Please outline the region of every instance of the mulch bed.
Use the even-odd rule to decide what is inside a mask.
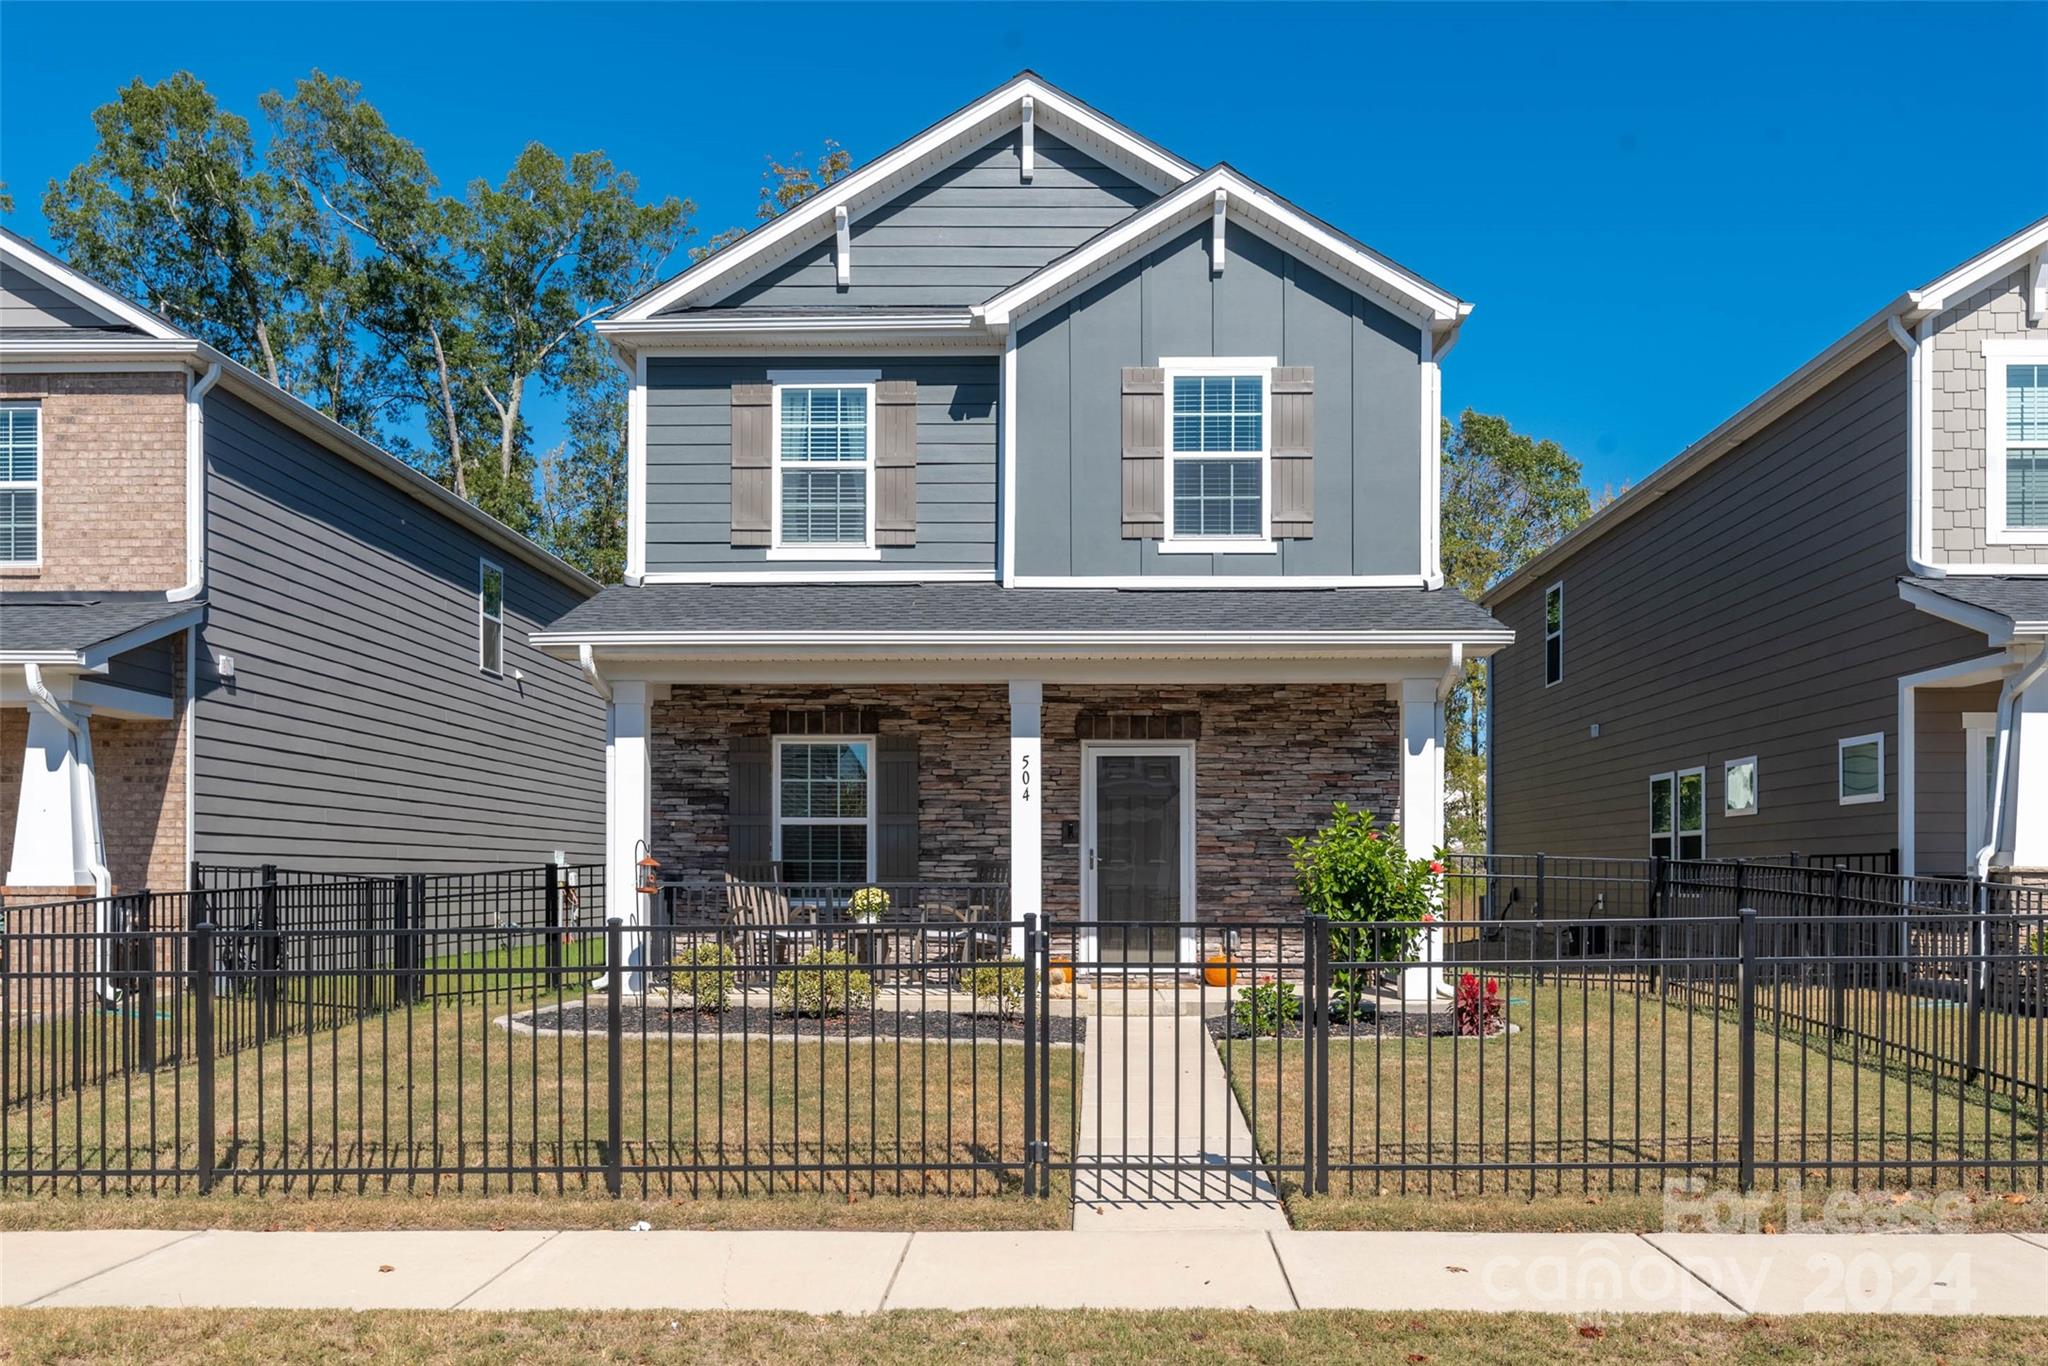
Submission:
[[[1391,1011],[1362,1015],[1354,1022],[1336,1021],[1332,1027],[1332,1041],[1369,1042],[1376,1039],[1452,1037],[1457,1034],[1454,1008],[1447,1007],[1426,1013],[1420,1012]],[[1253,1032],[1231,1015],[1210,1016],[1206,1022],[1213,1039],[1250,1039]],[[1304,1036],[1303,1023],[1298,1019],[1286,1023],[1278,1033],[1281,1038],[1298,1039]],[[1258,1034],[1261,1039],[1275,1037],[1270,1030]]]
[[[918,1042],[1024,1041],[1023,1019],[940,1011],[902,1011],[859,1007],[835,1016],[798,1015],[779,1005],[772,1008],[762,1003],[737,1003],[721,1012],[650,1002],[627,1002],[622,1013],[623,1033],[715,1040],[718,1034],[790,1037]],[[545,1034],[587,1034],[602,1038],[607,1028],[605,1005],[593,1002],[515,1016],[516,1022]],[[1085,1021],[1055,1013],[1045,1021],[1053,1044],[1076,1044],[1085,1037]]]

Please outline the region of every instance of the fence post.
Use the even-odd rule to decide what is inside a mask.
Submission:
[[[1739,1045],[1738,1150],[1739,1185],[1744,1192],[1754,1188],[1755,1166],[1756,1017],[1757,913],[1753,908],[1743,907],[1739,909],[1738,1027]]]
[[[606,923],[606,983],[607,1133],[605,1167],[605,1187],[611,1196],[618,1197],[622,1191],[623,1087],[622,1082],[622,985],[626,966],[623,951],[623,919],[609,916]]]
[[[257,1039],[259,1046],[278,1031],[279,985],[276,977],[282,965],[282,947],[279,934],[277,866],[265,863],[260,869],[261,883],[258,926]]]
[[[408,876],[410,912],[409,926],[411,945],[410,965],[411,998],[415,1003],[429,995],[426,964],[428,960],[425,922],[426,874],[416,873]]]
[[[1966,964],[1966,1036],[1965,1085],[1978,1081],[1981,1069],[1985,979],[1989,964],[1987,927],[1988,903],[1987,888],[1983,880],[1973,874],[1970,879],[1970,903],[1971,907]]]
[[[216,1148],[213,947],[213,927],[203,891],[194,887],[189,955],[193,961],[191,995],[193,1003],[197,1102],[197,1188],[202,1195],[210,1192],[215,1184]]]
[[[1023,918],[1024,968],[1023,1029],[1025,1045],[1022,1070],[1023,1100],[1023,1190],[1027,1198],[1037,1193],[1038,1148],[1037,1071],[1040,1064],[1038,1030],[1039,992],[1049,990],[1049,973],[1039,954],[1039,916],[1028,912]]]
[[[1668,867],[1665,854],[1657,853],[1651,857],[1651,874],[1652,882],[1649,900],[1649,911],[1653,926],[1652,940],[1654,961],[1651,970],[1650,987],[1662,994],[1664,990],[1667,974],[1661,961],[1664,955],[1665,947],[1661,926],[1668,889]]]
[[[561,890],[559,865],[548,862],[545,866],[544,896],[546,933],[544,947],[544,966],[552,973],[558,973],[563,964],[561,936]]]
[[[1313,1073],[1314,1124],[1312,1130],[1313,1164],[1305,1173],[1305,1185],[1317,1195],[1329,1193],[1330,1101],[1330,1045],[1331,1027],[1330,1004],[1333,974],[1330,924],[1327,916],[1314,916],[1311,956],[1314,974],[1312,985],[1314,1028],[1311,1048],[1305,1050],[1305,1064]]]
[[[154,1071],[157,1065],[157,1014],[156,1005],[158,968],[153,930],[155,894],[145,888],[133,896],[122,936],[117,941],[129,962],[117,965],[131,971],[135,978],[139,1002],[135,1008],[137,1046],[142,1071]]]
[[[366,877],[360,881],[357,899],[358,937],[358,1013],[369,1014],[375,1007],[375,912],[377,879]]]
[[[1540,852],[1535,855],[1536,871],[1536,889],[1532,911],[1532,918],[1540,920],[1545,916],[1546,870],[1547,855]]]
[[[1828,956],[1830,967],[1829,1025],[1832,1036],[1838,1039],[1843,1036],[1846,1008],[1847,972],[1843,957],[1843,931],[1845,866],[1837,863],[1832,870]]]

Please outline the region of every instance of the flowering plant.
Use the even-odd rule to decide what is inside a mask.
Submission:
[[[1459,978],[1455,1006],[1457,1033],[1462,1036],[1483,1037],[1501,1033],[1505,1026],[1501,1018],[1502,1002],[1499,979],[1487,978],[1483,982],[1473,974],[1465,973]]]
[[[890,909],[891,897],[882,887],[868,886],[856,890],[849,899],[848,910],[853,919],[863,922],[872,922],[880,919]]]

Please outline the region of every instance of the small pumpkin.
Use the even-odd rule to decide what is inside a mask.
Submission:
[[[1215,952],[1208,955],[1206,962],[1210,965],[1204,968],[1204,980],[1207,985],[1214,987],[1227,987],[1235,984],[1239,972],[1230,963],[1229,954],[1222,952]]]
[[[1073,981],[1073,971],[1071,957],[1052,957],[1049,962],[1048,975],[1050,982],[1057,984],[1067,984]]]

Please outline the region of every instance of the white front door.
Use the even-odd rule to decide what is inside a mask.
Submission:
[[[1083,744],[1081,875],[1083,917],[1090,927],[1084,936],[1084,955],[1092,961],[1137,966],[1186,960],[1193,953],[1190,932],[1194,914],[1194,746],[1186,743]]]

